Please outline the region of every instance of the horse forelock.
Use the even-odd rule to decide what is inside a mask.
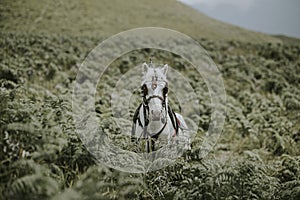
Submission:
[[[162,81],[167,82],[167,80],[166,76],[163,72],[161,68],[149,68],[146,74],[144,74],[143,81],[142,80],[142,85],[146,83],[147,82],[158,82]]]

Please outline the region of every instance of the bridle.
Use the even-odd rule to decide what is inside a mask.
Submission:
[[[144,137],[149,137],[157,139],[159,136],[164,130],[167,124],[167,120],[166,118],[164,124],[162,127],[158,132],[154,133],[149,133],[147,129],[149,124],[149,103],[151,99],[158,98],[162,103],[162,107],[164,108],[165,112],[165,116],[167,119],[168,110],[167,103],[166,103],[168,91],[168,86],[167,82],[165,82],[165,86],[163,89],[163,96],[155,95],[153,95],[147,98],[148,90],[146,84],[143,84],[141,88],[142,90],[143,101],[142,105],[143,105],[144,124],[143,129],[143,133]],[[155,81],[153,84],[152,82],[152,87],[157,84]],[[155,86],[154,86],[155,88],[157,87]]]

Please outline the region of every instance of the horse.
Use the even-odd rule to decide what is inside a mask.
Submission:
[[[167,144],[171,144],[175,137],[179,137],[184,138],[185,143],[184,145],[184,149],[191,149],[190,142],[190,137],[187,132],[188,128],[186,123],[183,118],[180,114],[175,112],[168,104],[168,90],[169,92],[167,77],[168,65],[166,64],[162,67],[153,67],[152,61],[150,59],[150,64],[145,63],[144,62],[142,66],[143,70],[143,80],[141,84],[142,96],[142,101],[134,113],[133,120],[131,136],[132,142],[138,142],[142,139],[146,139],[146,151],[149,153],[155,151],[155,143],[159,138],[167,142]]]

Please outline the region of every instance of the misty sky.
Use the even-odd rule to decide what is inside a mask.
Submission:
[[[233,24],[249,29],[261,32],[272,34],[282,34],[286,35],[300,38],[300,0],[178,0],[180,1],[189,5],[190,5],[205,14],[216,19]]]

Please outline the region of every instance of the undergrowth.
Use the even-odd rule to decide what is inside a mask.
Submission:
[[[172,165],[160,170],[143,174],[133,174],[121,172],[101,165],[87,150],[76,133],[72,115],[71,98],[72,88],[78,68],[90,49],[97,43],[94,38],[70,38],[0,33],[0,102],[0,185],[1,199],[167,199],[300,199],[300,125],[299,121],[300,99],[300,47],[296,45],[274,44],[256,44],[236,42],[218,42],[199,40],[219,67],[224,79],[227,96],[227,118],[220,140],[208,157],[204,159],[199,157],[199,137],[194,140],[191,151],[187,152]],[[109,96],[105,94],[114,84],[117,77],[134,65],[150,56],[162,60],[186,75],[199,96],[201,116],[189,116],[199,119],[199,133],[204,133],[208,127],[211,109],[207,97],[206,85],[191,71],[187,71],[186,63],[174,55],[163,52],[156,54],[148,50],[142,50],[124,56],[113,63],[113,76],[107,76],[110,82],[100,90],[96,100],[96,111],[99,116],[111,116]],[[104,128],[114,133],[119,146],[126,147],[126,139],[119,136],[121,130],[112,123],[103,124]],[[177,105],[175,99],[172,105]]]

